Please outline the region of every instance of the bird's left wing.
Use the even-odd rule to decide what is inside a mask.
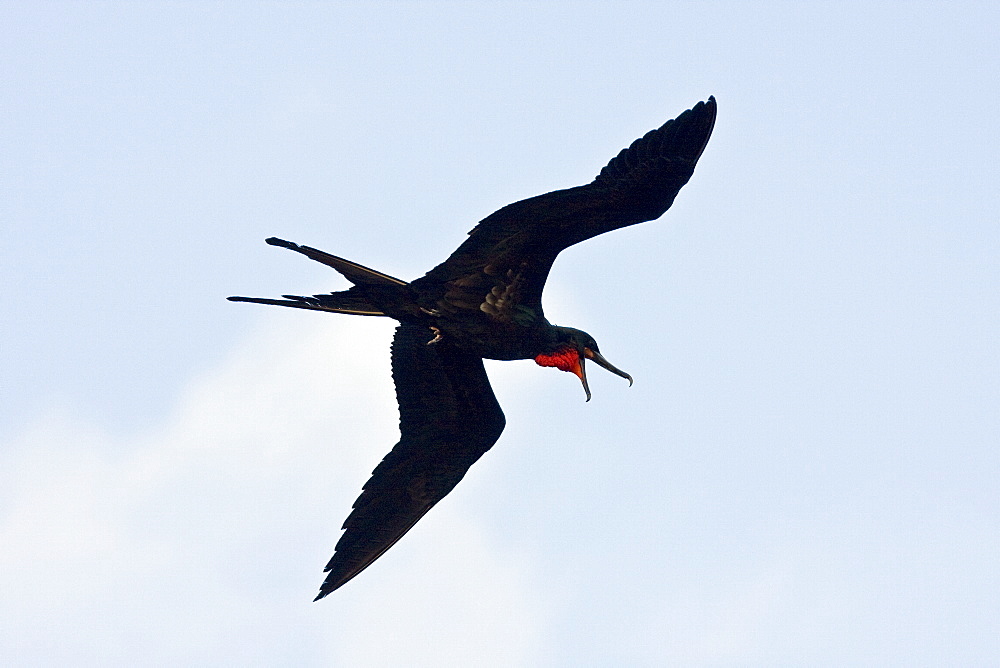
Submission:
[[[404,324],[397,329],[392,346],[392,370],[399,405],[401,440],[374,470],[343,526],[344,532],[326,569],[328,575],[316,600],[340,587],[377,559],[407,532],[427,511],[452,490],[470,468],[498,439],[505,425],[505,418],[492,390],[481,358],[464,353],[449,345],[447,339],[428,346],[430,334],[426,327]]]

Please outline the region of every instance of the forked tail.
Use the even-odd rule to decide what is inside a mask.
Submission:
[[[275,299],[234,296],[228,297],[228,301],[257,303],[368,316],[386,316],[385,311],[370,300],[372,294],[397,291],[401,287],[406,287],[408,283],[364,266],[307,246],[303,246],[274,237],[266,239],[266,243],[295,251],[336,270],[355,285],[346,291],[309,296],[282,295],[283,299]]]

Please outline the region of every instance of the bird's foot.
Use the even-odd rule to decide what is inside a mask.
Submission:
[[[434,332],[434,338],[427,342],[427,345],[431,345],[432,343],[436,343],[441,340],[441,330],[436,327],[431,326],[431,331]]]
[[[427,342],[427,345],[431,345],[437,343],[443,339],[441,332],[438,328],[434,326],[430,326],[430,328],[435,334],[434,338]]]

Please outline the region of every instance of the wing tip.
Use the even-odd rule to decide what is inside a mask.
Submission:
[[[714,95],[709,95],[708,100],[698,103],[692,111],[696,110],[700,107],[704,115],[705,124],[701,132],[703,136],[703,140],[701,146],[694,157],[694,161],[697,162],[703,153],[713,132],[717,113],[717,103]]]
[[[325,584],[321,587],[319,592],[313,600],[314,603],[324,598],[331,593],[340,587],[343,583],[343,582],[333,587],[326,587]]]
[[[713,126],[717,111],[717,103],[716,99],[714,95],[709,95],[708,99],[702,103],[704,107],[712,118]]]
[[[328,574],[326,579],[321,585],[318,593],[313,602],[319,601],[340,588],[346,584],[363,571],[371,562],[359,568],[354,568],[338,574],[332,572],[329,568],[325,569]]]
[[[674,118],[667,121],[661,126],[647,133],[619,152],[601,171],[595,180],[620,178],[651,155],[687,161],[693,165],[697,163],[705,149],[714,129],[717,107],[715,96],[711,94],[707,99],[700,101]]]

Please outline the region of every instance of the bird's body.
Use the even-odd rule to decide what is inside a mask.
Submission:
[[[580,378],[590,399],[583,363],[588,359],[631,381],[631,377],[605,361],[592,337],[579,330],[551,325],[544,316],[540,298],[550,267],[561,250],[599,234],[660,217],[689,178],[710,136],[715,121],[715,99],[710,98],[639,139],[613,159],[591,184],[541,195],[506,206],[481,221],[452,255],[421,278],[407,282],[309,247],[273,238],[266,242],[296,251],[339,271],[355,285],[347,291],[305,297],[286,295],[284,299],[230,297],[234,300],[360,315],[387,316],[400,321],[392,346],[392,371],[399,403],[401,440],[376,468],[345,523],[318,599],[341,586],[378,558],[459,482],[471,465],[497,441],[506,421],[491,388],[481,360],[534,359],[541,365],[573,372]]]

